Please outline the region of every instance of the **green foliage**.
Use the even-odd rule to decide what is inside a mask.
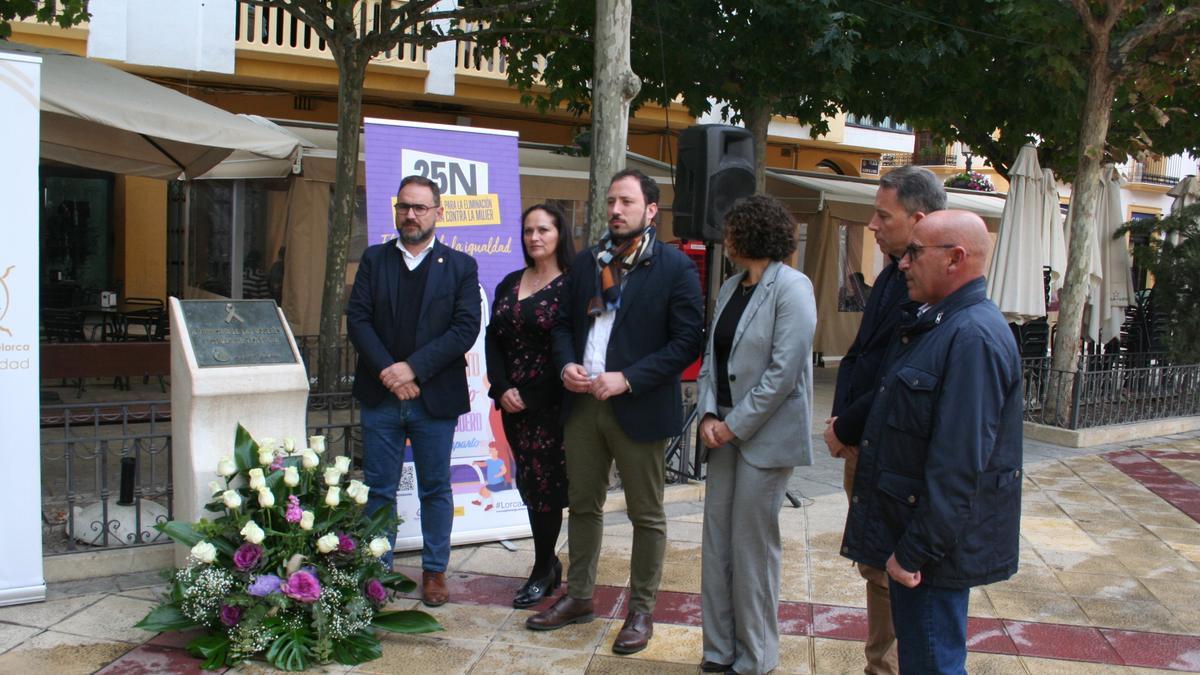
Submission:
[[[12,33],[11,21],[20,19],[34,18],[37,22],[53,24],[65,29],[89,19],[86,0],[58,0],[54,2],[31,0],[0,0],[0,39],[8,39]]]
[[[230,642],[227,636],[220,634],[205,634],[194,639],[185,647],[189,654],[202,660],[201,669],[216,671],[230,664],[229,653]]]
[[[1154,278],[1154,286],[1151,297],[1151,311],[1157,316],[1165,317],[1167,328],[1167,346],[1173,360],[1179,363],[1200,363],[1200,313],[1195,310],[1197,295],[1200,291],[1200,204],[1194,204],[1160,220],[1134,220],[1124,224],[1116,233],[1115,237],[1123,237],[1128,233],[1134,235],[1135,241],[1146,241],[1133,246],[1132,254],[1137,264],[1150,272]]]
[[[189,644],[189,652],[204,660],[204,669],[216,669],[252,657],[264,658],[280,670],[296,671],[335,660],[352,665],[380,656],[380,647],[371,630],[377,617],[380,629],[403,632],[426,632],[440,628],[435,620],[422,612],[378,613],[392,593],[413,591],[415,583],[403,575],[386,570],[379,558],[387,552],[386,533],[396,527],[397,518],[388,510],[369,516],[365,512],[367,486],[344,476],[349,458],[324,456],[324,439],[311,441],[314,449],[299,447],[291,441],[255,441],[240,425],[235,434],[232,458],[224,457],[214,469],[230,475],[215,483],[211,509],[216,517],[194,523],[172,522],[157,525],[159,531],[191,549],[188,565],[171,575],[169,596],[137,625],[152,632],[203,627],[207,634]]]
[[[170,605],[163,605],[153,609],[150,613],[134,626],[152,632],[176,631],[194,628],[198,626],[195,621],[185,616],[177,607]]]
[[[411,610],[394,611],[377,614],[372,623],[373,627],[397,633],[424,633],[440,631],[444,628],[431,616],[423,612]]]

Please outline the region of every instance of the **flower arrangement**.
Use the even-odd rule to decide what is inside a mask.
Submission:
[[[988,177],[978,172],[961,172],[951,176],[944,183],[946,187],[965,189],[988,192],[993,192],[995,188]]]
[[[420,611],[381,611],[394,593],[414,590],[415,582],[385,568],[380,560],[391,548],[385,533],[397,523],[389,508],[368,517],[363,513],[369,489],[358,480],[343,481],[350,467],[348,456],[326,461],[324,436],[309,437],[309,448],[297,448],[294,440],[255,439],[239,424],[233,454],[220,459],[207,510],[220,515],[193,523],[173,521],[156,526],[162,533],[191,548],[187,566],[169,574],[169,595],[136,626],[154,632],[202,628],[206,631],[187,645],[188,652],[203,660],[202,669],[217,669],[253,657],[263,657],[277,669],[295,671],[331,661],[352,666],[381,656],[381,646],[374,629],[416,634],[442,629],[432,616]]]

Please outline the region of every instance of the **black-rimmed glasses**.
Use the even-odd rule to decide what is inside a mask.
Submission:
[[[902,257],[906,257],[911,261],[915,261],[923,250],[928,248],[947,249],[957,248],[958,244],[946,244],[920,245],[911,243],[906,246]]]
[[[434,206],[419,204],[414,204],[399,202],[395,204],[395,210],[399,213],[403,214],[410,211],[419,217],[426,215],[430,209],[434,208]]]

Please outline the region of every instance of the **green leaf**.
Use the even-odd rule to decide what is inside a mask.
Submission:
[[[301,671],[306,669],[311,659],[311,651],[312,638],[304,628],[298,630],[286,631],[276,638],[265,655],[268,661],[278,669],[288,671]]]
[[[186,646],[187,653],[204,660],[200,667],[204,670],[217,670],[226,665],[228,659],[230,642],[227,635],[220,633],[211,633],[196,638]]]
[[[134,626],[151,632],[178,631],[196,627],[200,624],[187,617],[174,605],[167,604],[155,608]]]
[[[257,460],[258,448],[257,444],[246,429],[239,423],[235,437],[234,459],[239,472],[247,472],[251,469],[257,467]]]
[[[198,532],[197,532],[191,523],[180,521],[168,521],[170,522],[156,524],[154,527],[161,533],[169,537],[173,540],[188,547],[194,546],[205,538]]]
[[[432,616],[422,611],[416,610],[405,610],[380,613],[375,616],[372,622],[373,627],[395,633],[426,633],[444,630],[440,623]]]
[[[413,591],[416,587],[416,583],[405,575],[397,572],[386,572],[379,576],[380,582],[386,587],[397,592],[406,593]]]
[[[362,631],[341,640],[335,641],[333,645],[332,655],[335,661],[344,665],[356,665],[379,658],[383,655],[379,640],[370,631]]]

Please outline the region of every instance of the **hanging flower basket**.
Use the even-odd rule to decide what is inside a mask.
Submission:
[[[962,172],[949,177],[945,182],[945,187],[964,189],[987,192],[993,192],[995,189],[988,177],[978,172]]]

